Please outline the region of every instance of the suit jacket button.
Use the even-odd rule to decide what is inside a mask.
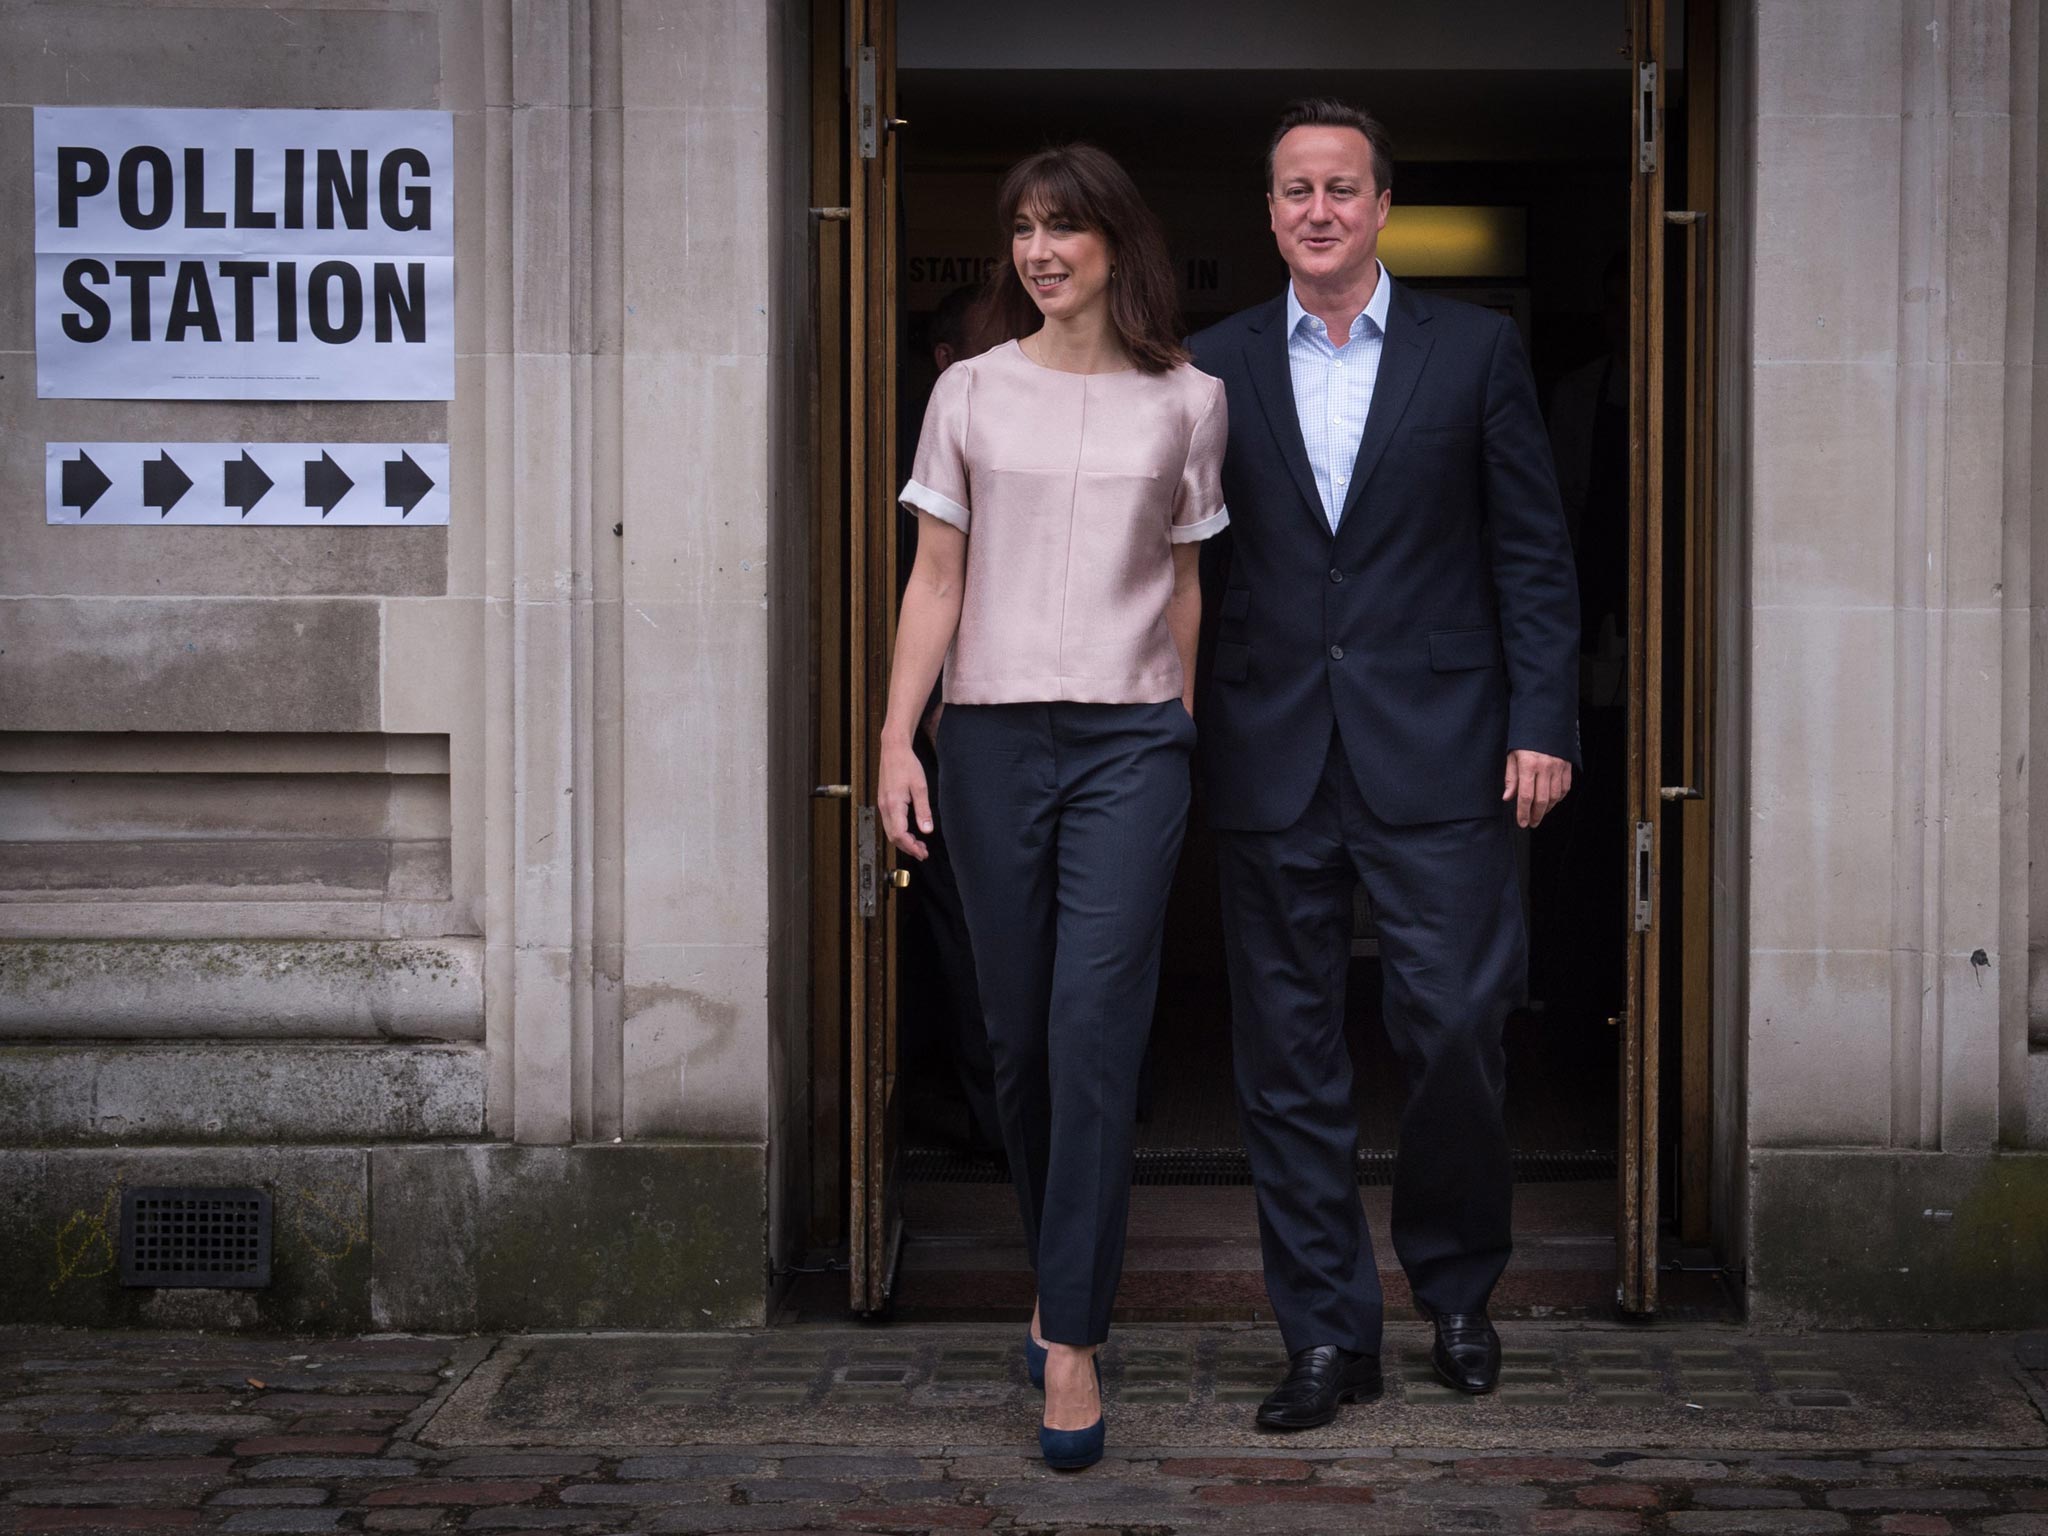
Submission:
[[[1343,572],[1339,569],[1332,568],[1329,573],[1329,580],[1334,584],[1342,583],[1345,578]]]
[[[1329,649],[1329,654],[1332,660],[1341,660],[1344,655],[1343,646],[1332,644]]]

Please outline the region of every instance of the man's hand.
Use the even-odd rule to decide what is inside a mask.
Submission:
[[[1571,786],[1573,768],[1567,760],[1534,751],[1517,749],[1510,752],[1506,763],[1503,801],[1515,801],[1518,827],[1531,828],[1537,826],[1548,812],[1566,796]]]

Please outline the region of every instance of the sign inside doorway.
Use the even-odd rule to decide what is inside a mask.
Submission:
[[[446,400],[454,394],[453,115],[430,111],[202,110],[36,108],[34,138],[37,373],[41,397],[137,399]]]
[[[1001,255],[959,250],[914,251],[904,262],[904,302],[914,313],[932,310],[955,289],[962,286],[979,287],[1003,262]],[[1227,292],[1231,270],[1227,259],[1218,253],[1201,253],[1178,260],[1175,270],[1180,300],[1194,310],[1212,307],[1218,296]]]

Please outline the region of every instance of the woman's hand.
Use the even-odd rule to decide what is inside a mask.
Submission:
[[[929,851],[917,834],[934,830],[927,778],[912,746],[920,717],[954,639],[962,606],[967,537],[960,529],[920,511],[917,552],[899,616],[887,708],[878,746],[877,808],[890,844],[922,862]]]
[[[928,846],[911,830],[914,819],[916,831],[930,833],[934,826],[925,771],[908,741],[893,740],[886,732],[880,744],[877,807],[889,842],[921,862],[929,857]]]

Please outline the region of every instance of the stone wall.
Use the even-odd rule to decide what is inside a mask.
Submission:
[[[788,1226],[802,1179],[806,801],[805,370],[809,270],[804,7],[747,0],[423,0],[411,5],[53,3],[0,8],[0,201],[26,211],[36,104],[447,109],[456,122],[457,396],[450,404],[38,401],[35,388],[31,220],[0,224],[0,844],[0,1103],[33,1104],[0,1137],[24,1150],[0,1223],[65,1295],[49,1305],[72,1320],[132,1316],[104,1273],[60,1262],[57,1232],[94,1230],[106,1195],[163,1164],[192,1180],[261,1178],[289,1205],[293,1167],[323,1157],[364,1267],[334,1319],[437,1327],[481,1319],[643,1324],[759,1320],[769,1287],[768,1233]],[[438,441],[451,443],[453,517],[447,529],[44,527],[44,440]],[[519,1308],[518,1259],[501,1227],[551,1234],[540,1269],[639,1262],[550,1203],[587,1204],[620,1158],[610,1142],[646,1143],[626,1204],[667,1235],[648,1252],[671,1289],[618,1268],[619,1301]],[[690,1189],[727,1231],[691,1260],[672,1208]],[[373,1182],[378,1208],[456,1223],[428,1241],[368,1223]],[[403,1279],[440,1253],[489,1253],[435,1286]],[[262,1320],[305,1324],[306,1306],[281,1294]],[[373,1298],[373,1238],[397,1277]],[[504,1162],[517,1146],[562,1148],[542,1164]],[[424,962],[448,988],[407,988]]]

